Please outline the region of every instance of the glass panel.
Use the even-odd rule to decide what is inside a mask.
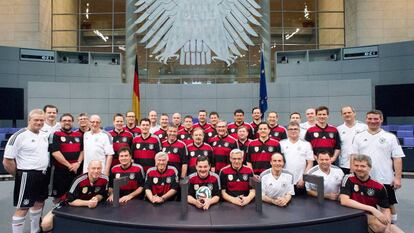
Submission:
[[[76,31],[53,31],[52,38],[53,38],[52,42],[52,46],[55,47],[73,47],[77,46],[77,40],[78,32]]]
[[[125,30],[114,30],[113,33],[114,38],[113,38],[115,46],[116,45],[124,45],[125,43]]]
[[[125,14],[115,14],[114,17],[114,29],[124,29],[125,27]]]
[[[344,44],[344,30],[342,29],[320,29],[319,32],[319,44],[322,45],[331,45]]]
[[[53,6],[52,9],[53,14],[77,14],[78,12],[78,0],[53,0],[52,5]]]
[[[344,11],[344,4],[343,0],[317,0],[318,2],[318,11]]]
[[[102,47],[79,47],[79,51],[83,51],[100,52],[112,52],[112,48],[109,46],[104,47],[100,46]]]
[[[114,0],[114,12],[125,12],[126,10],[125,0]]]
[[[81,29],[111,29],[112,27],[112,15],[110,14],[91,14],[85,15],[87,14],[82,14],[81,16],[80,14],[81,22]]]
[[[284,13],[283,18],[285,27],[296,27],[294,28],[301,27],[315,27],[315,23],[314,21],[315,17],[315,13],[309,13],[309,15],[306,19],[304,15],[305,14],[298,12],[299,13],[292,12],[288,12],[290,13]]]
[[[317,49],[317,46],[315,45],[286,45],[284,46],[285,50],[285,51],[298,50],[304,50]]]
[[[343,13],[318,13],[318,24],[319,28],[343,28],[344,26],[344,17]]]
[[[314,28],[285,28],[284,42],[287,44],[315,44],[316,42],[316,29]]]
[[[281,11],[282,9],[282,7],[281,0],[270,0],[270,11]]]
[[[108,30],[83,30],[81,31],[80,32],[80,46],[103,45],[111,45],[112,43],[112,31]]]
[[[271,12],[270,15],[270,21],[271,21],[270,23],[271,27],[282,27],[282,13],[276,12]]]
[[[113,9],[112,4],[113,4],[112,0],[80,0],[80,5],[81,13],[86,14],[87,12],[92,13],[112,13]]]
[[[71,15],[54,15],[53,18],[53,29],[51,30],[77,30],[78,28],[78,15],[73,14]]]
[[[284,0],[283,3],[284,11],[305,11],[306,8],[309,11],[315,11],[315,0]]]

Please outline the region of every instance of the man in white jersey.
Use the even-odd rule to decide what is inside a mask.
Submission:
[[[50,139],[48,140],[51,142],[50,134],[51,135],[53,135],[55,131],[60,130],[61,126],[57,121],[58,108],[56,106],[52,105],[45,105],[43,109],[43,110],[45,114],[45,121],[40,131],[42,135],[43,135]]]
[[[283,169],[285,164],[285,160],[284,156],[280,153],[274,153],[271,158],[271,168],[262,172],[260,176],[262,185],[262,200],[265,202],[276,205],[281,207],[285,206],[289,203],[291,199],[294,194],[293,175],[287,171]]]
[[[15,177],[14,196],[14,206],[16,206],[16,210],[12,218],[12,233],[23,233],[25,218],[28,211],[31,219],[31,233],[36,233],[40,231],[39,223],[43,206],[48,193],[48,177],[45,173],[49,163],[48,140],[40,131],[44,124],[45,118],[44,110],[39,109],[33,109],[28,116],[28,126],[15,133],[9,140],[6,146],[4,156],[3,163],[5,170]]]
[[[324,183],[324,198],[332,200],[337,200],[340,193],[340,188],[342,180],[344,176],[343,171],[339,167],[332,165],[331,156],[328,151],[320,151],[317,155],[317,159],[318,165],[311,168],[308,172],[309,175],[319,176],[323,177]],[[306,188],[308,195],[316,197],[317,195],[317,189],[316,185],[306,182]]]
[[[351,106],[345,106],[341,108],[341,113],[344,123],[337,127],[338,131],[340,135],[341,145],[341,151],[339,157],[339,166],[345,174],[350,174],[350,167],[352,167],[352,161],[350,161],[351,154],[352,148],[352,142],[355,135],[367,129],[367,125],[356,120],[356,113],[355,109]]]
[[[307,121],[302,123],[300,123],[301,130],[305,131],[306,133],[307,129],[308,129],[316,124],[316,112],[315,108],[308,108],[305,112],[306,117]]]
[[[159,130],[160,129],[160,125],[158,123],[158,116],[156,111],[155,110],[151,110],[148,114],[148,118],[150,119],[150,133],[152,134]]]
[[[352,149],[352,154],[364,154],[370,156],[372,160],[372,168],[370,175],[373,179],[384,185],[387,191],[393,221],[395,222],[397,218],[396,210],[394,204],[398,204],[395,193],[395,190],[401,188],[402,168],[402,157],[405,157],[404,153],[395,135],[381,129],[381,125],[383,121],[383,113],[379,110],[371,110],[366,115],[366,122],[368,129],[358,134],[354,137]]]
[[[294,175],[295,195],[302,195],[306,194],[305,187],[305,183],[303,180],[303,174],[307,172],[312,166],[314,160],[313,151],[310,143],[306,141],[299,138],[299,134],[300,128],[298,122],[290,122],[287,127],[287,134],[288,138],[280,141],[281,151],[284,155],[286,159],[286,165],[285,169],[290,172]]]
[[[112,137],[109,133],[105,131],[100,128],[101,124],[101,118],[97,115],[92,115],[90,118],[91,130],[84,134],[84,157],[83,172],[86,173],[90,161],[95,160],[101,161],[103,166],[103,170],[102,171],[104,175],[108,176],[110,171],[113,156],[114,152],[112,142],[113,142]]]

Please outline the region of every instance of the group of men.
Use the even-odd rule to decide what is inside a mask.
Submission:
[[[39,224],[44,201],[48,195],[54,197],[54,202],[94,208],[100,200],[113,201],[112,187],[114,179],[127,176],[128,183],[120,188],[120,202],[125,203],[134,198],[144,198],[155,204],[182,198],[179,194],[179,180],[188,177],[189,181],[188,202],[198,208],[206,210],[221,199],[240,206],[248,205],[255,197],[255,192],[249,183],[250,177],[256,176],[262,179],[263,201],[279,206],[286,206],[294,195],[317,195],[315,186],[302,180],[305,173],[324,177],[324,195],[327,199],[338,200],[344,205],[364,210],[370,213],[368,219],[372,232],[400,232],[390,221],[396,221],[396,212],[394,206],[397,202],[394,189],[401,188],[402,158],[404,154],[395,136],[381,129],[382,113],[376,109],[366,113],[366,124],[356,121],[356,112],[350,105],[340,109],[345,123],[337,127],[328,124],[329,110],[326,106],[306,109],[306,122],[301,123],[301,115],[297,112],[292,113],[287,128],[279,125],[277,112],[270,111],[263,122],[259,107],[252,108],[252,123],[245,122],[245,112],[240,109],[234,110],[234,122],[229,123],[220,119],[218,112],[210,112],[208,122],[206,110],[198,111],[198,123],[193,124],[193,117],[189,115],[182,118],[180,113],[173,113],[171,123],[168,114],[161,114],[159,120],[156,112],[152,111],[138,123],[134,112],[129,111],[125,115],[118,113],[113,116],[113,130],[106,132],[101,127],[101,120],[99,115],[78,114],[78,130],[74,129],[74,117],[68,113],[62,114],[58,123],[56,119],[58,111],[56,106],[46,105],[43,110],[36,109],[29,112],[27,128],[20,130],[11,137],[6,147],[3,164],[7,171],[15,176],[14,204],[17,208],[12,220],[13,232],[22,232],[27,211],[31,219],[31,232],[40,232]],[[52,226],[50,218],[44,217],[43,230],[50,230]],[[377,205],[381,207],[382,212],[377,210]]]

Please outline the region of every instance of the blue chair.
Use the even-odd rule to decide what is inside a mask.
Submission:
[[[104,127],[104,130],[108,132],[114,129],[114,127],[112,126],[106,126],[108,127]]]
[[[408,137],[412,137],[414,136],[413,134],[413,130],[398,130],[397,133],[397,137],[402,138]]]
[[[403,139],[403,146],[410,147],[414,147],[414,137],[407,137]]]
[[[381,128],[386,131],[391,131],[391,127],[388,125],[382,125]]]
[[[408,124],[404,125],[398,125],[398,129],[396,130],[409,130],[413,131],[414,129],[414,125]]]
[[[6,139],[6,133],[4,133],[0,132],[0,141],[2,141]]]

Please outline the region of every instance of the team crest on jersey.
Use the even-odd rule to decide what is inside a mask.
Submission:
[[[234,134],[235,130],[233,127],[230,131],[231,131],[232,134],[233,132]]]
[[[233,180],[233,175],[231,174],[229,175],[228,176],[228,180],[231,181]]]
[[[162,151],[165,152],[166,152],[166,148],[163,148]]]
[[[356,183],[354,186],[354,190],[355,192],[359,192],[359,187]]]
[[[228,141],[227,143],[226,141],[224,144],[224,147],[228,147],[229,145]]]
[[[211,144],[214,146],[218,145],[217,144],[217,142],[215,141]]]
[[[248,179],[248,175],[247,174],[243,174],[243,176],[242,177],[244,181],[247,181]]]
[[[136,145],[136,149],[140,149],[141,146],[138,142]]]
[[[155,177],[153,179],[153,183],[156,184],[157,184],[159,180],[157,179],[159,178]]]
[[[167,184],[171,183],[171,177],[167,177],[166,179],[166,183],[169,183]]]
[[[74,138],[75,142],[79,143],[80,141],[81,140],[77,137]]]
[[[330,138],[334,138],[334,134],[333,133],[329,133],[329,136]]]
[[[374,196],[375,192],[375,190],[371,188],[370,187],[367,191],[367,195],[370,196]]]
[[[203,155],[206,156],[208,156],[208,151],[203,151]]]
[[[254,151],[257,152],[259,151],[259,147],[254,147]]]
[[[86,194],[88,191],[88,187],[83,187],[82,192],[84,194]]]
[[[159,134],[158,136],[161,140],[163,138],[163,134]]]
[[[118,172],[115,176],[116,179],[119,179],[121,176],[120,172],[119,174]]]
[[[194,190],[198,190],[199,189],[199,185],[197,184],[194,185]]]
[[[155,145],[151,144],[148,146],[150,150],[154,149],[154,146]]]
[[[29,203],[29,199],[24,199],[23,204],[24,205],[28,205]]]
[[[173,153],[178,153],[178,148],[174,148],[173,151]]]
[[[319,133],[318,132],[314,132],[314,134],[313,134],[315,138],[318,138],[319,137]]]
[[[208,135],[210,138],[212,136],[212,132],[209,132]]]
[[[298,151],[301,151],[301,147],[299,145],[297,148]]]
[[[346,134],[346,131],[342,131],[342,134]],[[358,133],[358,132],[357,131],[357,133]]]
[[[123,137],[122,140],[123,142],[127,142],[127,137]]]
[[[207,185],[210,190],[213,190],[213,184],[210,183]]]
[[[129,178],[131,180],[135,179],[135,174],[134,173],[130,173]]]
[[[182,140],[183,139],[185,138],[185,135],[182,135],[180,136]]]
[[[64,137],[62,137],[60,138],[62,142],[66,142],[66,138]]]
[[[98,193],[101,189],[101,187],[96,187],[95,189],[95,193]]]
[[[379,142],[380,144],[384,144],[386,140],[384,139],[386,138],[381,137],[380,139],[379,137]]]
[[[282,185],[283,188],[286,188],[287,187],[287,183],[283,182]]]
[[[271,152],[275,151],[274,150],[274,147],[270,146],[269,148],[268,146],[268,151]]]
[[[279,135],[279,132],[275,132],[272,134],[276,137],[280,136]]]
[[[191,151],[190,154],[193,158],[195,156],[195,152],[193,151]]]

